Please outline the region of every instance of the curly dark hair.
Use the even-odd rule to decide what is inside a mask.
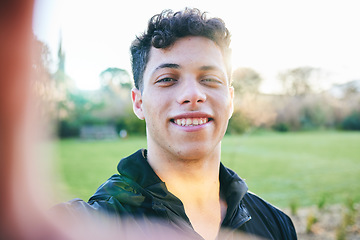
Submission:
[[[142,35],[137,37],[133,42],[131,46],[132,68],[135,86],[138,89],[142,90],[143,84],[143,76],[146,65],[149,59],[149,54],[151,47],[160,48],[166,48],[172,45],[180,38],[188,36],[200,36],[205,37],[215,42],[219,46],[223,53],[229,78],[231,75],[231,65],[229,61],[231,53],[230,46],[230,34],[223,21],[218,18],[207,18],[205,12],[203,13],[196,9],[185,8],[187,9],[175,13],[171,10],[166,10],[152,17],[149,21],[147,30]]]

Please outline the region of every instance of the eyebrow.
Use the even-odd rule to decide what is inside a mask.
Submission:
[[[178,64],[172,63],[166,63],[162,64],[155,68],[156,69],[152,72],[154,73],[159,70],[162,69],[166,68],[175,69],[179,69],[182,67]],[[207,71],[211,70],[220,71],[218,67],[211,65],[206,65],[199,68],[202,71]]]
[[[199,69],[203,71],[214,70],[220,70],[216,67],[211,65],[207,66],[203,66]]]
[[[180,65],[172,63],[165,63],[160,65],[152,72],[155,72],[159,70],[159,69],[168,68],[177,69],[181,68]]]

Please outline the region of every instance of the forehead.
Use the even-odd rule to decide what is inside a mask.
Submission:
[[[195,37],[191,36],[189,37],[185,37],[178,40],[172,45],[170,47],[163,49],[159,49],[152,47],[150,51],[149,59],[144,73],[144,80],[154,73],[159,66],[169,64],[175,64],[183,68],[189,69],[194,68],[202,68],[205,66],[213,66],[226,72],[224,57],[220,48],[216,43],[211,40],[204,37]]]

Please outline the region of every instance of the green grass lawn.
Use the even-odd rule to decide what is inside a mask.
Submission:
[[[349,198],[356,202],[360,202],[360,132],[307,132],[279,134],[279,133],[266,132],[237,136],[226,136],[222,143],[222,162],[228,167],[236,171],[248,184],[249,190],[280,207],[289,207],[293,202],[299,206],[317,205],[324,200],[326,204],[339,203],[345,203]],[[68,192],[64,200],[77,197],[87,200],[95,192],[97,188],[113,174],[117,173],[116,167],[120,159],[132,153],[138,149],[146,147],[146,139],[139,137],[133,137],[125,140],[111,141],[95,141],[63,140],[56,143],[57,162],[61,179],[56,187],[62,192]]]

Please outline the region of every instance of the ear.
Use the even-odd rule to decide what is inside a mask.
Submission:
[[[133,105],[133,110],[135,114],[139,119],[143,120],[145,119],[142,106],[142,98],[141,91],[135,87],[131,90],[132,101]]]
[[[234,111],[234,90],[233,86],[231,86],[229,87],[230,101],[230,108],[229,119],[231,118]]]

